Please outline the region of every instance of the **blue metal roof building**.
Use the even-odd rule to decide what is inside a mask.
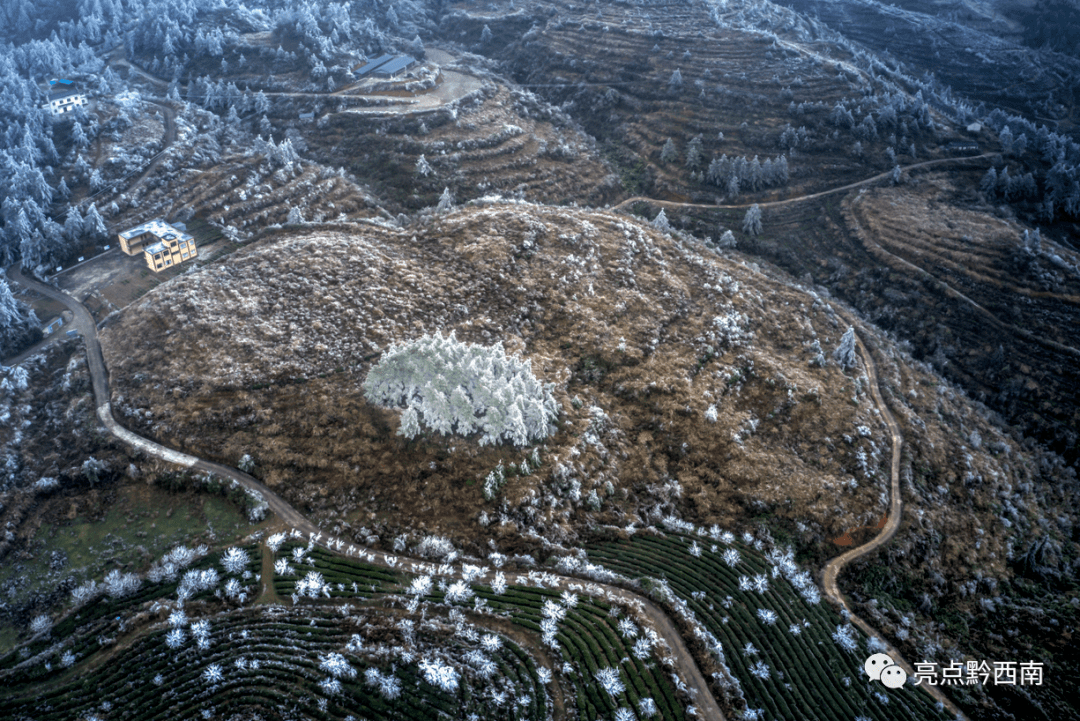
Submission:
[[[393,54],[385,54],[368,62],[358,69],[354,71],[355,76],[359,78],[366,76],[379,67],[394,59],[397,56]]]
[[[417,62],[414,58],[407,56],[400,56],[376,69],[374,75],[378,77],[393,77],[413,67]]]

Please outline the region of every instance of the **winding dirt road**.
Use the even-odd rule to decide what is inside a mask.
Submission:
[[[74,318],[69,328],[77,331],[84,339],[98,417],[107,430],[117,438],[149,455],[185,468],[212,473],[220,477],[235,480],[263,497],[272,511],[283,521],[310,540],[339,555],[356,557],[392,569],[401,567],[403,563],[428,565],[429,561],[360,548],[346,540],[326,535],[286,501],[255,478],[237,469],[182,453],[135,434],[117,422],[111,412],[108,378],[95,323],[89,311],[75,299],[62,291],[24,276],[16,264],[8,270],[9,277],[16,282],[59,302],[72,311]],[[727,721],[710,690],[707,682],[670,618],[658,607],[647,599],[622,588],[580,579],[547,573],[545,587],[562,590],[584,587],[612,594],[643,609],[675,660],[700,716],[717,721]],[[493,579],[495,573],[489,570],[472,580],[482,583]]]
[[[856,182],[806,195],[799,196],[783,200],[756,203],[761,208],[778,207],[814,199],[850,190],[886,180],[894,172],[890,170]],[[610,209],[615,210],[623,209],[635,203],[641,202],[671,208],[686,208],[706,210],[744,210],[756,204],[751,203],[728,205],[683,203],[685,202],[661,200],[642,196],[635,196],[622,201]],[[907,172],[943,164],[968,162],[996,157],[999,153],[985,153],[975,156],[943,158],[925,161],[901,167],[902,171]]]
[[[904,659],[897,649],[887,642],[881,634],[863,619],[854,613],[848,601],[839,589],[838,578],[845,566],[854,561],[876,552],[894,537],[900,525],[902,514],[902,500],[900,482],[900,463],[903,438],[898,424],[882,397],[875,362],[860,336],[856,334],[857,348],[866,372],[873,401],[889,430],[892,446],[890,473],[890,502],[885,525],[877,536],[862,546],[849,550],[828,562],[823,570],[823,585],[825,594],[848,613],[850,622],[869,636],[876,637],[886,643],[886,652],[903,668],[910,678],[914,678],[915,668]],[[942,703],[956,718],[968,721],[966,717],[954,703],[944,695],[938,687],[923,683],[921,687],[936,701]]]

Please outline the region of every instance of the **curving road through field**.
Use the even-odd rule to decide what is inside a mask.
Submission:
[[[115,421],[111,410],[108,377],[95,322],[87,309],[67,293],[24,276],[18,264],[8,269],[9,278],[61,303],[71,311],[74,317],[70,327],[81,335],[85,344],[98,418],[111,434],[148,455],[189,469],[207,472],[239,482],[247,488],[262,495],[271,510],[284,522],[314,542],[339,555],[356,557],[389,568],[397,568],[402,561],[427,564],[426,560],[357,548],[347,540],[326,535],[286,501],[255,478],[237,469],[174,450],[132,432]],[[671,619],[657,606],[648,599],[618,587],[547,573],[548,588],[567,590],[572,586],[587,586],[617,596],[627,602],[640,606],[666,644],[685,680],[687,689],[701,717],[718,721],[727,721],[710,690],[706,680]],[[473,580],[480,582],[488,581],[494,574],[489,571]]]

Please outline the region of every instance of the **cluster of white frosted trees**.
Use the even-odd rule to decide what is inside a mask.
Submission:
[[[496,445],[506,441],[522,447],[552,434],[559,407],[553,395],[554,384],[542,384],[532,373],[531,362],[505,353],[501,344],[488,346],[459,342],[452,333],[445,337],[438,333],[409,342],[391,346],[369,373],[363,384],[366,398],[373,403],[403,410],[398,434],[413,439],[425,428],[444,435],[454,433],[464,436],[479,434],[480,445]]]

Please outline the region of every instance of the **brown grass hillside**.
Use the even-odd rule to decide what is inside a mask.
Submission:
[[[820,346],[828,355],[848,325],[823,299],[783,280],[614,214],[510,203],[462,209],[406,228],[376,225],[322,226],[272,235],[218,264],[185,275],[151,293],[103,334],[117,407],[129,424],[170,444],[234,464],[247,452],[257,460],[257,473],[303,508],[359,526],[375,521],[440,531],[463,540],[530,530],[553,541],[571,541],[586,521],[618,525],[653,522],[673,511],[697,522],[739,526],[756,519],[793,538],[821,540],[878,520],[885,506],[889,440],[859,376],[811,364]],[[406,443],[397,434],[397,415],[366,403],[359,385],[382,347],[438,330],[484,345],[498,342],[528,358],[540,379],[554,383],[563,411],[559,432],[541,446],[542,469],[511,480],[495,503],[482,500],[481,481],[497,464],[521,461],[532,449],[480,449],[472,439],[429,437]],[[946,487],[956,455],[944,419],[921,422],[921,464]],[[925,372],[897,371],[893,396],[908,400],[934,381]],[[477,521],[480,510],[505,522],[484,530]],[[957,515],[942,522],[971,525]],[[939,517],[931,495],[926,511]],[[717,422],[705,417],[715,404]]]

